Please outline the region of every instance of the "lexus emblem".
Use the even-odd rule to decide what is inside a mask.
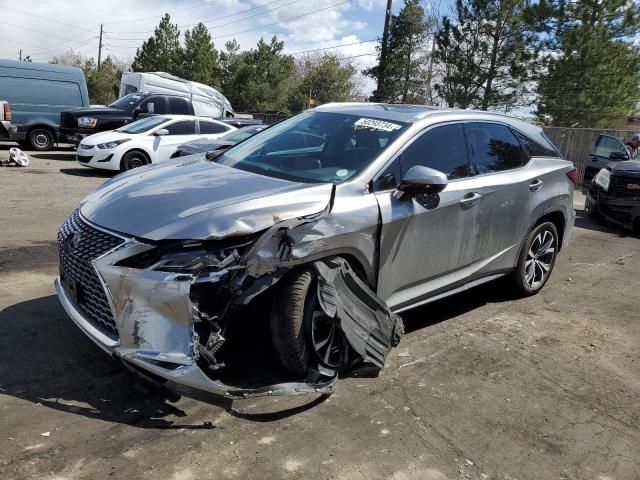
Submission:
[[[69,254],[77,248],[80,242],[81,238],[80,233],[71,233],[64,239],[63,244],[63,250],[65,254]]]

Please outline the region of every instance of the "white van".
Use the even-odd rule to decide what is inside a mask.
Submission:
[[[119,98],[129,94],[139,92],[181,95],[191,98],[194,109],[195,115],[210,117],[234,117],[235,113],[230,103],[225,96],[212,87],[199,83],[182,79],[164,72],[148,72],[144,73],[128,72],[123,74],[120,87]]]

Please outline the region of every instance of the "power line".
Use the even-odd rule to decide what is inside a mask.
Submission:
[[[129,23],[134,23],[151,19],[157,18],[157,15],[152,16],[135,19],[126,20],[110,22],[104,22],[104,25],[109,25]],[[168,14],[173,14],[178,13],[196,8],[207,4],[212,2],[206,1],[195,5],[181,9],[165,12]]]
[[[27,15],[31,17],[35,17],[70,27],[79,29],[87,31],[93,31],[91,30],[80,26],[67,23],[56,20],[46,17],[34,14],[35,13],[23,11],[15,8],[4,5],[0,7],[3,9],[10,10]]]
[[[228,34],[212,37],[212,40],[223,38],[257,30],[264,28],[281,24],[304,17],[311,15],[318,12],[326,10],[345,4],[353,2],[353,0],[345,0],[345,1],[338,3],[319,9],[314,10],[306,13],[285,19],[280,22],[276,22],[259,26],[241,31]]]
[[[3,24],[22,29],[31,31],[45,35],[53,37],[60,38],[60,39],[72,42],[76,40],[73,39],[66,38],[55,34],[47,33],[43,31],[26,27],[19,25],[13,24],[8,22],[0,21],[0,24]]]
[[[19,45],[34,48],[42,50],[42,52],[54,52],[54,50],[45,49],[45,48],[31,44],[23,42],[24,41],[17,41],[10,39],[2,37],[0,37],[0,40],[2,40],[10,42]]]
[[[349,43],[314,49],[294,52],[290,53],[284,53],[284,54],[293,56],[308,53],[344,47],[349,46],[357,45],[366,43],[377,42],[377,38],[372,40],[368,40]]]

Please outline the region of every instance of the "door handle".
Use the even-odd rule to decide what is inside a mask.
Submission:
[[[463,208],[470,208],[474,206],[479,202],[482,197],[482,194],[475,192],[471,192],[467,194],[460,200],[460,204],[461,204]]]
[[[537,179],[530,183],[529,186],[530,191],[535,192],[536,192],[541,189],[544,182],[542,180],[538,179]]]

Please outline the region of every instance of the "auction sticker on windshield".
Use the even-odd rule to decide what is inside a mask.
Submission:
[[[380,120],[368,118],[361,118],[355,122],[354,125],[356,129],[367,128],[384,131],[390,132],[401,128],[401,125],[396,124]]]

